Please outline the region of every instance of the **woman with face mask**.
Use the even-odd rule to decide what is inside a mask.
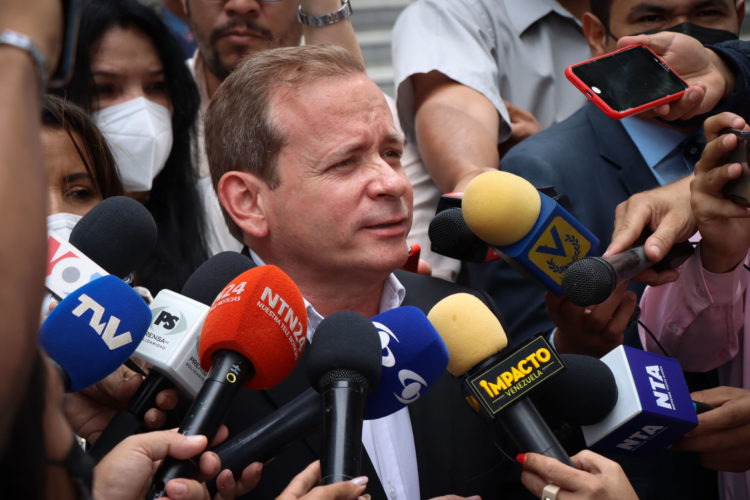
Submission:
[[[48,197],[47,209],[48,217],[48,229],[68,237],[70,232],[79,219],[104,198],[123,194],[123,189],[115,168],[115,163],[106,141],[91,119],[81,108],[54,96],[48,96],[42,107],[42,132],[41,137],[43,162],[47,179]]]
[[[153,11],[134,0],[87,0],[82,7],[75,67],[71,81],[63,91],[65,96],[88,111],[110,144],[125,193],[144,203],[154,217],[158,230],[157,248],[143,267],[135,272],[136,281],[154,293],[166,288],[178,291],[192,271],[209,257],[204,238],[204,222],[201,203],[197,190],[192,148],[199,98],[179,45]]]

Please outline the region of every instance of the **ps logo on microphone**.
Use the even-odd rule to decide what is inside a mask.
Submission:
[[[177,334],[187,330],[187,322],[185,316],[179,311],[175,311],[174,314],[165,307],[156,307],[151,309],[154,319],[149,329],[152,333],[169,334]]]

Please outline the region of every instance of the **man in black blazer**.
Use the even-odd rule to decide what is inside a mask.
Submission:
[[[213,180],[231,232],[248,247],[255,262],[279,266],[295,281],[307,303],[308,337],[314,342],[314,329],[323,317],[340,310],[352,310],[368,316],[408,303],[428,311],[437,300],[464,288],[432,278],[406,273],[393,274],[407,259],[406,237],[411,223],[412,191],[399,160],[403,143],[382,93],[347,52],[335,47],[309,46],[264,51],[245,61],[224,82],[214,95],[206,115],[206,146]],[[374,434],[379,456],[364,460],[369,493],[377,499],[394,498],[409,500],[452,494],[468,495],[481,494],[483,498],[532,498],[520,483],[520,467],[497,451],[488,428],[464,401],[459,381],[447,374],[411,406],[378,421],[388,432]],[[278,386],[266,391],[244,391],[235,404],[228,425],[234,433],[276,409],[310,386],[304,374],[304,356],[291,375]],[[249,495],[253,498],[272,498],[301,469],[319,456],[319,435],[290,445],[265,467],[259,487]],[[381,464],[377,475],[372,464]]]

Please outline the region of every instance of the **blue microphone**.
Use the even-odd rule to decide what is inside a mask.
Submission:
[[[448,351],[442,339],[422,311],[414,306],[404,306],[380,314],[372,318],[380,337],[382,349],[381,379],[375,391],[368,396],[364,413],[365,420],[375,419],[387,416],[414,402],[441,377],[448,363]],[[236,476],[249,464],[255,461],[266,461],[275,455],[287,444],[304,438],[322,425],[322,407],[320,395],[311,388],[217,447],[214,451],[219,455],[223,468],[229,468]]]
[[[442,339],[424,313],[415,306],[403,306],[379,314],[372,318],[380,337],[382,348],[382,358],[381,379],[376,391],[368,397],[364,413],[364,419],[377,419],[391,414],[418,399],[424,390],[433,385],[444,372],[449,360],[449,353]]]
[[[143,338],[151,321],[151,311],[141,297],[131,287],[115,276],[107,275],[96,279],[70,293],[49,315],[40,327],[40,343],[47,353],[61,368],[67,376],[66,391],[75,392],[94,384],[113,372],[129,358]]]

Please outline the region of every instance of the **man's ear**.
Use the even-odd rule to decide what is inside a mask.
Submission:
[[[221,205],[243,232],[254,238],[262,238],[266,236],[269,229],[265,214],[264,205],[265,195],[270,189],[262,179],[248,172],[238,171],[229,171],[224,174],[219,181],[217,188],[217,194]]]
[[[594,57],[602,55],[609,52],[607,45],[608,39],[609,37],[606,28],[599,18],[590,12],[585,12],[582,21],[583,32],[590,48],[591,52]]]

